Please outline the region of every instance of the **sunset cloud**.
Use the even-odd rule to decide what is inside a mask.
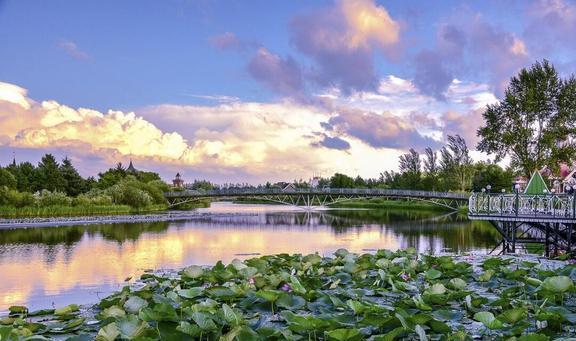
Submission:
[[[245,102],[238,99],[230,102],[217,102],[212,105],[188,105],[166,104],[144,107],[132,112],[112,110],[105,112],[84,108],[73,108],[53,100],[37,102],[29,98],[25,89],[8,83],[0,83],[0,144],[21,149],[65,150],[73,158],[101,158],[111,165],[128,157],[136,158],[140,164],[208,176],[212,179],[239,179],[255,181],[263,178],[275,180],[305,178],[311,174],[331,174],[335,171],[374,177],[384,170],[396,168],[397,156],[409,148],[439,147],[447,134],[458,133],[471,139],[480,122],[478,118],[482,107],[495,99],[486,85],[453,80],[446,94],[446,101],[437,101],[433,98],[422,95],[411,81],[389,75],[379,82],[378,90],[345,94],[334,88],[317,95],[318,100],[306,103],[289,99],[271,103]],[[446,103],[453,109],[449,112]]]
[[[376,5],[373,0],[360,0],[356,1],[338,1],[333,6],[317,10],[313,12],[297,16],[292,20],[291,29],[294,44],[300,52],[310,57],[317,63],[312,79],[322,86],[337,84],[345,91],[354,89],[359,90],[372,89],[377,86],[377,77],[374,68],[374,54],[377,50],[388,54],[395,48],[400,38],[400,25],[392,18],[384,7]]]

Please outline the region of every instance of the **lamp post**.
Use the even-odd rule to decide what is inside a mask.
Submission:
[[[517,183],[514,185],[515,195],[516,193],[515,204],[515,211],[517,217],[519,210],[519,193],[520,185],[521,184]]]

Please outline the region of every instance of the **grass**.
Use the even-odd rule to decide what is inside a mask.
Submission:
[[[385,208],[389,209],[396,208],[400,209],[429,210],[439,210],[443,211],[448,209],[447,208],[430,203],[426,202],[410,200],[394,200],[375,198],[377,199],[359,200],[353,200],[331,205],[331,207],[348,208]]]
[[[141,213],[164,210],[168,207],[165,205],[153,205],[138,209],[125,205],[84,205],[82,206],[49,206],[43,207],[33,206],[18,208],[7,206],[0,206],[0,217],[7,218],[20,218],[43,217],[61,217],[80,216],[103,215],[111,215],[128,214]]]

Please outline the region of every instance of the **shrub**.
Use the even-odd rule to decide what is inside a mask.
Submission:
[[[0,187],[6,186],[9,189],[15,189],[17,185],[17,183],[16,179],[12,173],[5,169],[0,168]]]
[[[65,193],[56,191],[55,192],[51,192],[47,190],[43,190],[34,194],[34,196],[37,205],[45,207],[46,206],[68,206],[72,204],[72,199],[68,197]]]

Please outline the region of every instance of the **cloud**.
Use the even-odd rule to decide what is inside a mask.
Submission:
[[[387,112],[378,113],[347,109],[339,112],[328,120],[327,125],[333,130],[341,134],[346,134],[357,138],[376,148],[383,148],[406,149],[411,147],[422,149],[428,146],[436,146],[439,142],[430,138],[422,136],[409,121],[393,115]]]
[[[322,86],[337,85],[348,91],[353,89],[360,90],[372,89],[377,86],[377,79],[374,68],[374,53],[378,50],[390,55],[399,43],[400,26],[388,13],[385,8],[377,5],[372,0],[359,0],[355,1],[337,1],[334,6],[321,9],[311,13],[296,16],[291,23],[292,40],[298,50],[316,61],[311,78]]]
[[[89,60],[90,56],[85,52],[79,48],[75,42],[68,40],[62,40],[58,45],[61,49],[65,51],[68,55],[75,59],[82,60]]]
[[[210,43],[215,47],[222,50],[235,49],[240,48],[242,44],[238,37],[237,37],[235,33],[231,32],[226,32],[221,34],[213,36],[209,38]]]
[[[350,149],[351,146],[349,142],[341,138],[337,137],[331,137],[323,133],[322,138],[319,142],[315,142],[310,145],[317,147],[318,147],[322,146],[331,149],[342,150],[346,150]]]
[[[421,94],[411,81],[393,76],[388,76],[380,80],[377,91],[354,92],[346,94],[335,88],[318,94],[319,101],[304,102],[287,99],[271,103],[264,103],[236,101],[212,103],[208,105],[186,105],[166,104],[144,107],[131,112],[112,110],[105,112],[83,108],[73,108],[52,100],[37,102],[29,98],[25,89],[8,83],[0,83],[0,144],[6,149],[54,151],[78,160],[99,160],[95,165],[87,161],[78,168],[92,170],[90,176],[101,170],[103,164],[113,165],[130,157],[142,168],[160,171],[168,179],[178,171],[185,174],[191,180],[196,177],[206,177],[212,181],[227,182],[248,181],[254,183],[266,180],[288,180],[296,178],[306,178],[312,174],[331,174],[335,172],[374,177],[384,170],[396,168],[397,156],[410,147],[421,149],[427,146],[440,146],[446,133],[458,133],[467,137],[478,128],[477,116],[471,116],[473,110],[480,112],[485,104],[496,99],[487,85],[461,81],[453,81],[446,92],[446,101],[441,101]]]
[[[291,95],[297,97],[303,93],[303,86],[304,88],[302,73],[300,67],[296,61],[292,57],[282,58],[264,48],[259,48],[248,64],[248,71],[255,79],[262,82],[276,92],[285,95]]]
[[[485,21],[481,15],[465,13],[452,21],[441,25],[438,30],[436,40],[436,46],[432,49],[424,50],[417,54],[414,60],[415,70],[414,83],[423,94],[433,96],[442,101],[445,97],[445,93],[454,78],[469,77],[479,77],[487,80],[496,94],[502,94],[510,77],[514,74],[529,61],[529,51],[524,41],[513,33],[508,32]]]

